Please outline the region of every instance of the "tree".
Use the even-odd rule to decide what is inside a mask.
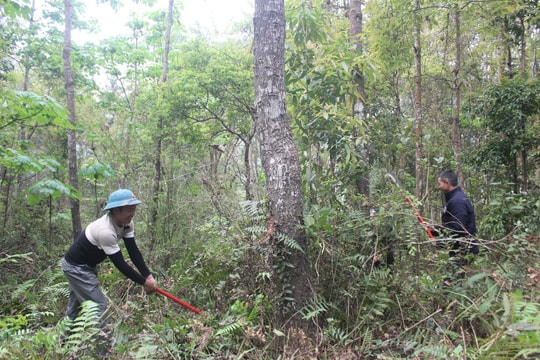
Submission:
[[[370,20],[364,25],[364,31],[369,41],[366,41],[366,51],[370,53],[376,63],[381,64],[378,68],[377,80],[367,83],[370,100],[367,104],[370,117],[372,163],[384,163],[392,169],[414,173],[414,153],[412,144],[414,138],[411,134],[411,119],[413,119],[412,102],[407,95],[413,93],[412,89],[407,86],[411,83],[409,79],[414,68],[414,54],[413,23],[414,19],[411,15],[410,2],[398,1],[386,2],[376,1],[367,3],[366,12]]]
[[[281,255],[284,262],[282,286],[283,290],[291,300],[280,306],[275,306],[276,310],[283,308],[284,320],[291,320],[291,326],[307,328],[299,312],[314,296],[311,286],[311,274],[306,235],[303,227],[303,199],[300,163],[287,114],[285,96],[285,67],[284,63],[285,21],[284,0],[256,0],[254,18],[254,77],[256,125],[259,142],[261,159],[266,178],[270,216],[276,226],[276,231],[293,240],[297,246],[287,246],[284,241],[278,241],[277,232],[272,236],[275,253]]]
[[[71,66],[71,32],[73,20],[73,8],[71,0],[64,0],[65,22],[63,54],[64,64],[64,76],[66,96],[66,103],[69,114],[68,116],[73,127],[76,127],[75,97],[75,87],[74,78]],[[68,129],[68,164],[69,184],[74,190],[79,190],[78,177],[77,144],[76,129]],[[70,197],[70,203],[72,222],[72,232],[74,240],[82,230],[80,210],[80,202],[78,198],[74,197]]]
[[[163,172],[161,159],[162,155],[162,150],[164,126],[163,114],[158,114],[157,122],[156,137],[155,142],[156,144],[154,164],[155,170],[152,199],[153,197],[153,207],[151,210],[151,224],[154,225],[158,222],[158,211],[160,195],[162,192],[162,172]],[[173,18],[174,0],[169,0],[167,15],[167,25],[164,42],[163,68],[159,84],[164,85],[167,81],[169,69],[169,58],[171,38],[171,34],[173,23]],[[151,250],[153,249],[156,237],[154,227],[151,227],[152,235]]]
[[[422,17],[420,0],[415,0],[414,17],[414,61],[415,65],[414,84],[414,103],[413,108],[416,125],[415,123],[416,147],[415,165],[416,183],[416,189],[415,194],[417,198],[421,198],[423,189],[423,160],[424,156],[423,141],[424,132],[423,131],[423,120],[422,97],[422,62],[421,43]]]
[[[459,184],[464,184],[464,179],[461,158],[461,142],[460,119],[461,95],[461,54],[461,14],[460,3],[457,1],[454,7],[455,35],[455,66],[453,72],[453,80],[455,96],[454,103],[454,109],[452,119],[452,141],[454,153],[455,168],[459,180]]]
[[[300,155],[308,204],[319,204],[326,200],[335,203],[337,193],[325,192],[323,188],[350,188],[353,193],[361,193],[358,186],[369,170],[366,161],[365,130],[367,126],[360,114],[355,113],[355,104],[361,96],[358,92],[357,79],[360,69],[362,80],[373,80],[374,69],[368,57],[358,54],[350,40],[349,21],[337,12],[323,11],[322,0],[289,0],[286,5],[287,38],[286,43],[286,82],[288,110]]]
[[[489,128],[482,143],[471,155],[473,163],[477,166],[498,175],[498,180],[510,180],[513,184],[513,192],[528,191],[528,178],[530,170],[528,165],[529,153],[534,152],[540,145],[538,134],[538,125],[534,123],[534,119],[540,112],[540,82],[535,79],[525,79],[518,77],[504,81],[502,84],[488,87],[481,96],[471,99],[467,105],[470,114],[480,119],[481,129]]]
[[[363,35],[363,14],[362,12],[363,0],[351,0],[350,3],[349,15],[351,46],[356,56],[362,57],[364,49],[362,37]],[[363,69],[356,65],[353,69],[353,81],[357,87],[359,97],[353,103],[353,116],[365,122],[367,113],[366,108],[365,74]],[[363,160],[358,180],[356,180],[358,193],[368,195],[369,193],[369,184],[368,177],[370,157],[369,150],[366,141],[361,141],[357,148]],[[358,138],[364,132],[359,131]]]

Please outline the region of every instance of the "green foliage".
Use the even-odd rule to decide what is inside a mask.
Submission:
[[[30,258],[29,255],[31,255],[31,253],[27,253],[25,254],[15,254],[11,255],[7,254],[6,255],[5,257],[0,258],[0,264],[4,262],[10,262],[15,263],[19,262],[20,259],[27,260],[31,259]]]
[[[503,191],[508,187],[501,184],[493,183],[490,184],[493,194],[492,199],[486,206],[479,223],[479,232],[489,239],[501,239],[510,234],[518,236],[524,234],[534,233],[540,231],[540,226],[537,220],[540,212],[540,205],[535,194],[518,193],[520,194]]]
[[[39,204],[43,199],[53,200],[63,195],[66,195],[71,198],[78,199],[80,198],[78,191],[71,186],[63,183],[57,180],[44,180],[34,184],[30,189],[29,187],[28,204],[33,205]]]
[[[358,55],[353,45],[345,44],[344,34],[348,24],[335,14],[323,11],[323,6],[320,2],[304,1],[288,1],[286,15],[288,30],[286,61],[286,80],[288,105],[302,161],[306,180],[307,193],[324,192],[328,189],[350,184],[364,166],[356,148],[365,141],[365,122],[352,114],[351,108],[353,103],[359,96],[354,79],[360,76],[367,78],[373,77],[374,69],[368,57]],[[340,164],[334,169],[328,169],[332,164]]]
[[[95,317],[99,310],[97,303],[84,302],[80,314],[76,321],[65,319],[59,322],[57,328],[40,328],[39,324],[42,314],[35,313],[24,316],[20,315],[0,321],[0,358],[8,357],[13,359],[32,358],[39,358],[45,353],[49,359],[60,359],[75,355],[79,358],[91,358],[95,353],[98,342],[95,337],[100,331]]]
[[[24,3],[20,1],[7,0],[2,2],[1,15],[6,16],[10,18],[22,17],[23,18],[29,18],[31,13],[31,8]]]
[[[23,151],[10,148],[0,148],[0,164],[4,167],[17,174],[21,175],[36,174],[42,172],[61,173],[63,169],[62,165],[56,160],[50,157],[32,156]],[[68,186],[57,180],[42,180],[44,181],[34,183],[30,191],[42,193],[47,196],[55,196],[53,188],[58,188],[62,193],[62,189]]]
[[[100,190],[130,186],[144,202],[136,217],[138,242],[160,285],[208,312],[199,317],[158,295],[147,296],[106,261],[101,268],[100,280],[110,302],[115,342],[113,359],[211,359],[346,358],[384,359],[415,358],[444,359],[532,358],[538,356],[538,214],[538,81],[519,78],[497,83],[515,68],[523,34],[526,66],[532,69],[538,20],[533,2],[422,2],[421,14],[414,13],[410,1],[366,1],[362,37],[350,40],[348,12],[339,1],[287,1],[287,110],[293,125],[304,176],[306,200],[304,223],[309,245],[315,300],[299,310],[303,320],[315,330],[310,342],[296,332],[289,332],[287,319],[279,319],[291,290],[284,272],[290,265],[286,257],[303,250],[294,239],[272,230],[266,223],[264,176],[259,165],[253,115],[253,58],[249,30],[231,42],[216,44],[174,24],[167,82],[162,82],[164,10],[136,17],[128,24],[132,34],[103,40],[99,46],[72,44],[77,94],[77,129],[83,218],[89,219],[99,212]],[[63,345],[59,341],[68,322],[61,320],[69,290],[57,263],[71,241],[68,221],[49,222],[50,240],[44,237],[46,219],[39,201],[55,199],[49,210],[52,219],[69,218],[67,198],[75,194],[65,183],[65,129],[73,129],[57,99],[63,99],[62,66],[58,45],[62,43],[62,3],[47,3],[42,22],[29,23],[30,9],[20,1],[3,1],[0,37],[0,146],[1,278],[0,358],[91,358],[96,325],[91,306],[86,306]],[[440,201],[432,175],[444,166],[455,166],[454,151],[449,134],[457,85],[468,95],[461,121],[462,156],[468,192],[474,195],[484,251],[450,289],[440,285],[449,272],[446,252],[432,247],[401,192],[381,179],[386,171],[398,171],[407,191],[415,189],[415,104],[412,100],[413,18],[423,19],[421,38],[425,159],[425,197],[412,200],[424,210],[426,220],[436,222]],[[461,68],[455,83],[455,5],[461,10]],[[365,122],[353,115],[360,80],[365,86]],[[357,196],[356,182],[364,176],[370,180],[369,195]],[[77,25],[86,17],[76,5]],[[369,158],[361,157],[359,147],[369,148]],[[95,208],[86,204],[93,189]],[[99,90],[90,75],[99,73]],[[160,189],[156,194],[153,187],[161,176]],[[288,354],[282,343],[294,349]],[[25,86],[32,91],[14,91]]]
[[[484,359],[496,357],[501,358],[505,358],[526,359],[540,356],[540,306],[537,302],[533,302],[525,299],[520,290],[513,292],[510,296],[506,295],[503,298],[506,320],[493,334],[481,344],[479,351],[479,355]]]
[[[493,133],[472,155],[472,161],[479,167],[493,170],[500,168],[506,170],[499,174],[498,179],[503,180],[508,174],[515,183],[518,179],[517,161],[523,152],[528,153],[535,150],[540,143],[537,136],[538,132],[537,126],[531,126],[531,119],[540,113],[540,99],[537,95],[540,91],[540,82],[535,79],[525,79],[519,77],[506,81],[499,85],[495,85],[485,89],[482,96],[471,98],[466,107],[471,117],[480,117],[480,126],[489,128]]]
[[[63,128],[74,129],[67,117],[67,110],[53,98],[45,95],[39,95],[35,93],[26,91],[13,91],[3,88],[0,90],[3,100],[0,110],[0,127],[10,126],[21,121],[25,126],[36,125],[51,125]]]
[[[210,353],[227,351],[226,349],[237,344],[241,344],[237,352],[248,351],[255,341],[260,345],[265,343],[266,337],[260,328],[261,310],[267,306],[267,299],[260,294],[248,300],[237,300],[231,304],[228,310],[221,319],[215,326],[216,330],[212,334],[207,345],[206,345]]]
[[[64,340],[70,352],[79,353],[83,353],[94,350],[93,345],[95,344],[97,335],[100,333],[99,322],[98,318],[100,313],[99,304],[91,301],[84,301],[81,306],[81,310],[76,319],[73,320],[66,318],[59,325],[60,328],[67,333]]]
[[[91,160],[87,163],[82,165],[79,171],[79,176],[86,178],[96,183],[99,180],[106,179],[114,176],[114,171],[110,165],[102,163],[98,161],[91,161]]]

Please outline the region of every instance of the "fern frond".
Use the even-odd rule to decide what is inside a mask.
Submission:
[[[11,298],[14,299],[18,298],[22,295],[26,295],[33,286],[35,282],[35,279],[30,279],[21,284],[17,285],[14,289],[11,294]]]
[[[47,301],[52,302],[54,305],[58,300],[60,298],[64,298],[64,299],[68,298],[70,294],[70,290],[68,285],[64,282],[59,283],[48,285],[40,291],[40,296],[44,297],[47,296]]]
[[[314,304],[308,304],[301,310],[303,319],[308,320],[312,319],[320,314],[325,313],[328,311],[328,305],[323,301],[319,301],[318,303]]]
[[[304,251],[298,242],[293,238],[285,234],[278,232],[275,235],[278,240],[286,245],[287,248],[296,250],[301,252],[305,252]]]
[[[6,262],[17,263],[21,260],[25,260],[23,261],[29,262],[33,261],[30,255],[32,255],[32,251],[28,253],[20,254],[8,255],[4,257],[0,258],[0,263]]]
[[[260,235],[264,233],[265,232],[265,228],[266,227],[262,226],[254,225],[256,226],[247,227],[246,230],[253,235]]]
[[[92,301],[86,301],[82,303],[81,310],[79,314],[75,320],[72,320],[70,331],[71,333],[68,340],[75,339],[83,337],[84,333],[87,332],[95,333],[99,330],[98,327],[99,324],[98,319],[100,313],[99,304]]]
[[[448,351],[447,347],[442,346],[438,345],[431,345],[423,347],[422,347],[415,351],[414,355],[428,354],[432,356],[431,359],[447,359],[449,354],[448,355]]]
[[[27,329],[20,329],[15,332],[15,336],[20,337],[27,336],[25,335],[31,334],[31,330]]]
[[[252,201],[248,200],[241,203],[247,215],[252,219],[254,219],[264,215],[264,205],[265,204],[260,201]]]
[[[216,335],[229,335],[235,333],[237,333],[241,331],[243,325],[239,322],[235,322],[227,325],[221,328],[216,331]]]

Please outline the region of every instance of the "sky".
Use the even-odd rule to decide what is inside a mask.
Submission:
[[[253,16],[254,0],[175,0],[175,6],[179,6],[182,2],[183,9],[181,12],[181,22],[188,28],[196,26],[200,26],[205,30],[209,32],[222,33],[226,33],[234,22],[242,20],[247,16]],[[97,4],[97,0],[86,0],[85,5],[89,14],[99,22],[99,27],[101,31],[97,35],[93,35],[94,40],[115,35],[128,33],[119,25],[125,23],[132,12],[143,11],[148,11],[141,6],[137,7],[132,0],[124,0],[124,8],[116,13],[108,4]],[[164,9],[168,9],[168,0],[157,0],[158,8]],[[77,41],[75,36],[85,36],[74,31],[72,40]]]

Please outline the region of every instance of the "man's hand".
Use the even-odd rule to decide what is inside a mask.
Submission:
[[[146,279],[146,280],[143,286],[146,293],[147,294],[151,294],[155,292],[156,290],[157,285],[156,281],[153,276],[153,275],[150,274]]]

